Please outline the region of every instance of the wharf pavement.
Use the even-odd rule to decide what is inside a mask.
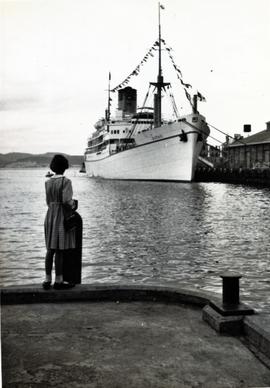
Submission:
[[[97,285],[77,285],[74,289],[45,291],[38,285],[5,287],[1,289],[2,318],[2,371],[3,387],[69,387],[128,388],[221,387],[270,387],[270,317],[266,314],[255,314],[244,318],[244,332],[239,336],[221,335],[211,328],[202,318],[202,308],[212,302],[219,299],[216,295],[172,287],[144,285],[95,284]]]

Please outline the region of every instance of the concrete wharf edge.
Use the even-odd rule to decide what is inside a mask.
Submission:
[[[66,290],[57,290],[51,289],[46,291],[42,289],[41,285],[12,286],[1,288],[1,305],[31,304],[36,303],[55,303],[78,302],[102,302],[109,301],[122,302],[142,301],[192,305],[202,308],[214,302],[220,303],[221,298],[216,294],[169,286],[141,285],[107,284],[106,284],[78,285],[74,288]],[[249,316],[243,317],[243,334],[242,339],[246,346],[265,364],[270,368],[270,314],[259,313]]]

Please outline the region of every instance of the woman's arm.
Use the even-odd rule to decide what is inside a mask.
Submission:
[[[73,197],[73,192],[71,180],[67,178],[64,178],[63,186],[62,199],[62,200],[64,204],[67,204],[72,207],[70,208],[75,208],[75,202],[72,197]]]
[[[46,201],[47,206],[49,206],[48,196],[47,181],[45,183],[45,187]]]

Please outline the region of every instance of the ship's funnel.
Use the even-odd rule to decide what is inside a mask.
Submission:
[[[123,115],[128,114],[132,114],[136,113],[137,103],[137,90],[130,87],[125,87],[124,89],[120,89],[118,92],[118,110],[121,110],[123,113]]]

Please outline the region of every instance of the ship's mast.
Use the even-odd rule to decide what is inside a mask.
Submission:
[[[159,7],[158,8],[158,16],[159,32],[159,55],[158,72],[158,77],[161,77],[162,75],[161,58],[161,30],[160,13],[160,3],[158,3]]]
[[[170,85],[170,83],[164,83],[163,80],[162,72],[161,59],[161,28],[160,13],[160,9],[164,7],[159,3],[158,4],[158,20],[159,40],[158,39],[159,46],[159,54],[158,67],[158,71],[157,82],[151,82],[150,84],[156,87],[157,92],[154,96],[154,125],[155,127],[159,127],[161,126],[162,118],[162,106],[161,102],[162,96],[162,89],[166,87],[164,86]]]
[[[111,74],[109,71],[108,84],[108,100],[107,109],[105,111],[105,118],[107,125],[107,130],[109,133],[109,125],[111,112],[110,111],[111,102],[110,93],[110,84],[111,78]]]

